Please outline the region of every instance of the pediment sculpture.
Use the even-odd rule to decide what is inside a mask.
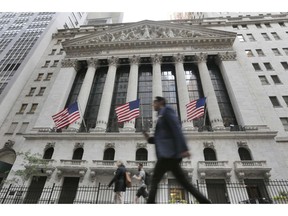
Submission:
[[[214,35],[206,33],[199,31],[183,29],[177,29],[166,27],[143,25],[130,29],[128,29],[116,32],[105,32],[107,33],[92,38],[87,40],[86,43],[96,43],[124,41],[143,40],[159,39],[172,38],[195,38],[203,36],[206,37],[213,37]]]

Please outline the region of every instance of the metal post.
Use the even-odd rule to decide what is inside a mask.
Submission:
[[[96,199],[96,204],[98,204],[99,193],[100,189],[100,183],[99,181],[98,188]]]
[[[53,184],[50,195],[48,200],[48,204],[50,204],[50,199],[51,201],[52,194],[54,190],[55,183],[53,183]]]

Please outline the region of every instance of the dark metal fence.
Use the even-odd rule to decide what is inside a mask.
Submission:
[[[69,188],[55,185],[38,189],[30,187],[16,186],[11,185],[0,188],[0,204],[36,204],[59,204],[63,203],[84,204],[112,204],[114,195],[113,187],[108,188],[106,184],[99,183],[98,186],[90,187],[86,187],[82,186],[77,188]],[[241,183],[225,183],[224,186],[220,184],[197,183],[196,187],[214,203],[248,204],[284,204],[288,203],[288,180],[275,180],[271,181],[263,181],[262,185]],[[158,188],[156,202],[164,204],[181,203],[187,203],[192,204],[197,202],[192,195],[183,190],[183,188],[177,185],[164,184],[160,184]],[[133,185],[131,188],[128,188],[124,196],[124,203],[129,204],[135,203],[134,201],[138,187]],[[144,204],[145,200],[142,196],[139,200],[139,204]],[[221,198],[221,193],[224,196]]]

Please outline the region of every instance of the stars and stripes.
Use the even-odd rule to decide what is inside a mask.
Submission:
[[[203,98],[199,98],[198,100],[194,100],[190,102],[186,105],[187,113],[187,120],[193,120],[200,117],[204,115],[204,110],[206,98],[205,97]]]
[[[76,103],[75,101],[74,103],[68,106],[68,107],[52,116],[52,117],[57,129],[59,129],[64,127],[74,122],[80,118],[80,114],[77,101]]]
[[[122,105],[117,107],[115,110],[117,115],[118,121],[119,123],[124,122],[126,122],[138,117],[140,114],[139,108],[140,102],[140,101],[138,98],[137,100],[131,101],[126,103]]]

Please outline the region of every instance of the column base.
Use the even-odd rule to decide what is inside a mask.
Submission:
[[[69,128],[65,129],[62,129],[62,132],[71,133],[76,133],[80,130],[79,129],[73,128]]]
[[[222,131],[226,130],[226,127],[222,126],[212,126],[213,131]]]
[[[96,128],[91,128],[90,127],[89,132],[94,133],[105,133],[106,132],[106,128],[98,127],[94,127]]]
[[[183,126],[182,129],[182,131],[194,131],[198,130],[198,129],[192,126]]]
[[[125,127],[123,128],[119,128],[119,132],[122,133],[135,133],[136,129],[131,127]]]

